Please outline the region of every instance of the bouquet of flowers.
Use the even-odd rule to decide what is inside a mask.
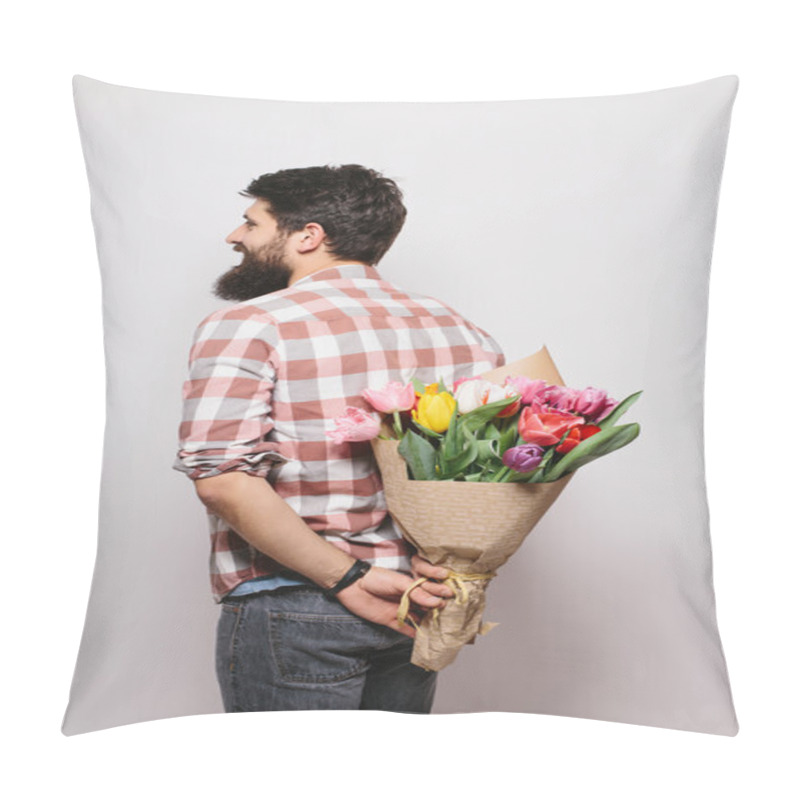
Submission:
[[[506,562],[564,489],[578,468],[631,442],[640,433],[637,423],[615,424],[640,395],[638,391],[619,403],[592,386],[581,391],[565,387],[545,347],[539,353],[476,378],[461,379],[453,386],[391,383],[381,389],[364,389],[363,396],[376,411],[386,415],[382,421],[366,411],[351,406],[336,421],[336,430],[328,435],[338,441],[370,441],[381,472],[389,513],[422,558],[451,570],[446,581],[456,596],[442,609],[427,613],[418,627],[411,662],[428,670],[440,670],[455,659],[461,647],[495,626],[482,620],[486,588],[499,567]],[[402,600],[398,617],[406,620],[411,587]]]

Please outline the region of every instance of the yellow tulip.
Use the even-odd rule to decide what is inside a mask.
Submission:
[[[442,433],[448,429],[452,414],[457,406],[456,399],[447,391],[437,392],[437,383],[427,386],[424,394],[420,395],[417,407],[412,413],[413,418],[423,426],[438,433]]]

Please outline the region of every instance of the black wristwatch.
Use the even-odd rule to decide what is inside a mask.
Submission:
[[[325,596],[332,598],[342,590],[353,583],[360,578],[370,570],[372,565],[364,561],[359,559],[351,567],[337,583],[333,587],[324,590]]]

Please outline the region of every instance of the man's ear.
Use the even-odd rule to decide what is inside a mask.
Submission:
[[[303,229],[292,234],[292,242],[296,252],[303,254],[312,252],[325,245],[326,235],[324,228],[316,222],[310,222],[305,225]]]

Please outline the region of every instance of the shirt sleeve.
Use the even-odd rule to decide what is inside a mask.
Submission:
[[[506,358],[500,346],[494,338],[483,329],[473,323],[468,323],[479,338],[480,345],[486,357],[487,361],[491,364],[490,369],[500,368],[506,364]]]
[[[506,363],[506,357],[498,343],[488,334],[484,331],[481,332],[485,338],[484,348],[490,353],[495,362],[494,368],[503,367]]]
[[[266,440],[274,425],[271,414],[277,359],[275,327],[267,315],[254,307],[238,306],[211,315],[197,327],[189,357],[189,375],[183,386],[183,410],[179,433],[179,450],[173,468],[186,474],[193,480],[209,477],[236,470],[265,478],[273,465],[287,460],[278,451],[278,444]]]

